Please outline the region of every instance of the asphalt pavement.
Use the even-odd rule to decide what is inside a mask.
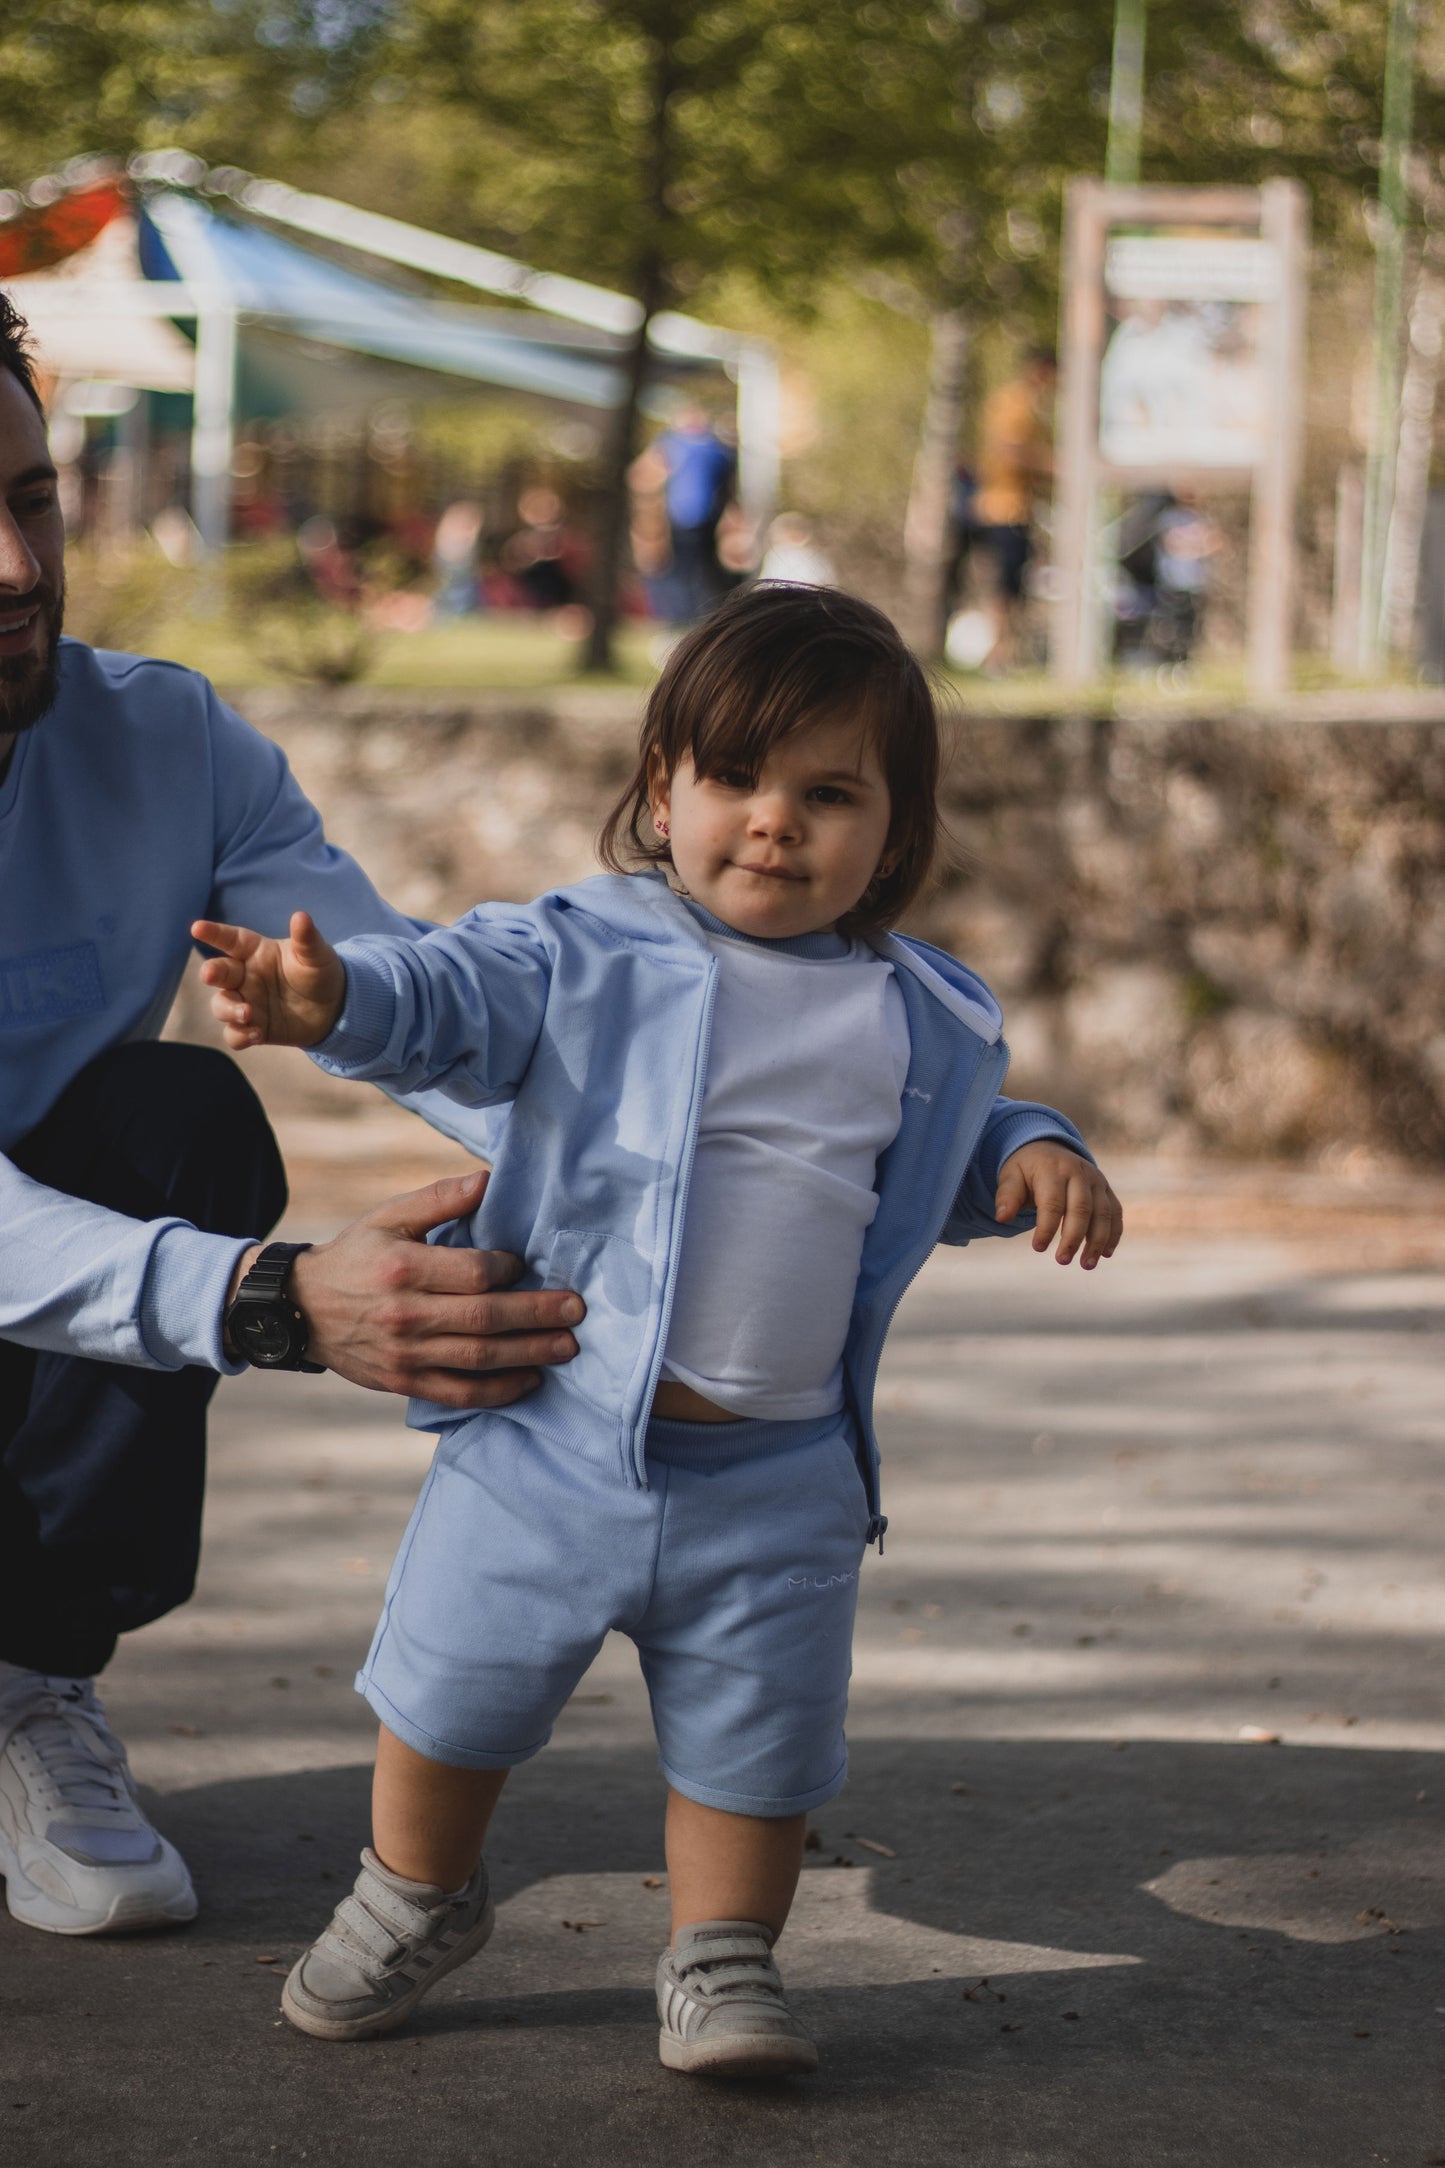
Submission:
[[[347,1886],[365,1830],[371,1719],[350,1686],[428,1449],[389,1402],[328,1379],[245,1377],[218,1397],[204,1571],[192,1605],[125,1643],[104,1690],[157,1819],[190,1858],[203,1908],[193,1928],[159,1937],[64,1941],[0,1919],[0,2161],[8,2168],[168,2168],[181,2163],[647,2168],[665,2163],[1008,2168],[1338,2168],[1445,2161],[1445,1735],[1440,1696],[1445,1455],[1439,1195],[1417,1206],[1414,1243],[1390,1216],[1277,1211],[1263,1231],[1203,1185],[1199,1211],[1161,1209],[1092,1281],[1002,1243],[936,1258],[900,1313],[880,1390],[890,1535],[863,1575],[847,1791],[821,1814],[780,1963],[823,2053],[817,2078],[727,2085],[672,2075],[657,2065],[650,1975],[667,1930],[661,1786],[631,1645],[609,1642],[541,1755],[508,1786],[489,1849],[500,1919],[490,1948],[441,1987],[402,2036],[358,2047],[319,2044],[279,2021],[280,1980]]]

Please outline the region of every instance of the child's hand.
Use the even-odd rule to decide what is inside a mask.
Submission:
[[[330,1033],[342,1009],[346,984],[345,969],[337,953],[319,933],[308,913],[297,911],[290,919],[290,938],[281,942],[222,922],[196,921],[190,930],[195,939],[224,953],[203,963],[201,978],[212,990],[211,1010],[223,1026],[225,1043],[235,1051],[262,1044],[314,1047]]]
[[[1122,1208],[1100,1169],[1057,1141],[1041,1140],[1023,1146],[1008,1158],[1001,1169],[995,1201],[995,1218],[1005,1225],[1031,1202],[1039,1215],[1031,1246],[1038,1252],[1047,1249],[1057,1231],[1060,1237],[1056,1254],[1058,1263],[1068,1265],[1082,1246],[1081,1268],[1092,1271],[1102,1257],[1113,1255],[1123,1232]]]

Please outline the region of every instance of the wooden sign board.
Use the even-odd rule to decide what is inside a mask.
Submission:
[[[1251,498],[1247,637],[1249,690],[1258,697],[1278,696],[1290,686],[1295,586],[1295,511],[1302,447],[1303,367],[1307,207],[1302,187],[1283,179],[1257,189],[1115,186],[1079,178],[1068,191],[1064,243],[1064,309],[1053,549],[1054,593],[1051,659],[1054,675],[1067,686],[1089,682],[1107,666],[1099,539],[1102,494],[1168,490],[1248,492]]]

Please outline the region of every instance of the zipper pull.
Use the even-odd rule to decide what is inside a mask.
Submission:
[[[883,1538],[889,1524],[886,1516],[874,1515],[869,1520],[866,1540],[869,1545],[877,1544],[879,1556],[883,1555]]]

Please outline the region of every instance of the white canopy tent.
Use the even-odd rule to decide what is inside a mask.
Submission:
[[[639,305],[629,297],[339,202],[172,151],[136,156],[127,171],[136,200],[135,219],[116,217],[86,249],[47,269],[10,279],[7,289],[32,324],[43,360],[61,377],[192,393],[191,510],[204,547],[219,548],[229,534],[231,473],[237,423],[238,341],[248,326],[289,337],[309,348],[606,410],[622,395],[621,356],[640,323]],[[721,370],[735,385],[740,499],[760,526],[772,515],[778,492],[778,380],[774,351],[765,344],[668,312],[649,325],[649,344],[661,379]],[[514,306],[484,309],[430,297],[426,278],[501,297]],[[76,168],[75,187],[89,186],[94,161]],[[58,185],[51,181],[39,201],[54,203]],[[175,327],[194,324],[194,344]]]

